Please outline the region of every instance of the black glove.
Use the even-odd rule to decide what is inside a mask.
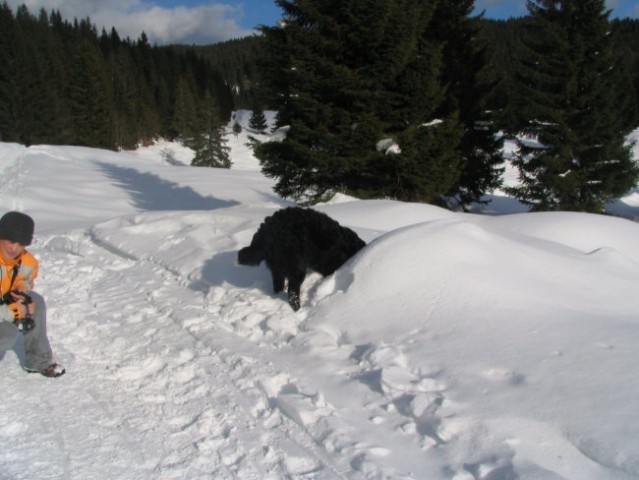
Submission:
[[[35,326],[35,322],[32,318],[28,316],[24,318],[15,318],[14,323],[20,332],[24,334],[32,330]],[[13,292],[5,295],[2,299],[2,303],[8,303],[9,301],[16,302],[12,296],[19,296],[23,298],[22,304],[26,306],[32,303],[32,298],[28,294],[19,292]],[[17,313],[17,309],[13,309],[16,315]],[[11,308],[12,303],[8,308]]]

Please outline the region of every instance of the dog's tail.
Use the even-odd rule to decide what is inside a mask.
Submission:
[[[237,262],[242,265],[255,266],[259,265],[264,259],[264,257],[260,249],[255,248],[251,246],[242,248],[238,251]]]

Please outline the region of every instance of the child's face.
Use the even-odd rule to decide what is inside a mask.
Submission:
[[[14,259],[21,255],[24,251],[25,247],[19,243],[4,239],[0,239],[0,250],[5,258]]]

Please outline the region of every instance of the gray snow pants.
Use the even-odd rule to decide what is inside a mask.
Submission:
[[[5,351],[13,348],[19,336],[23,338],[25,358],[23,368],[30,370],[40,370],[50,365],[53,361],[53,356],[47,335],[46,324],[46,305],[43,297],[35,292],[31,291],[30,295],[35,304],[35,314],[33,318],[35,322],[35,327],[30,331],[23,335],[12,322],[0,321],[0,351]]]

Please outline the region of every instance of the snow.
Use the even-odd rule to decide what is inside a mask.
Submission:
[[[0,358],[0,480],[231,479],[621,480],[639,478],[639,381],[636,366],[639,337],[639,225],[624,218],[563,212],[503,214],[524,208],[496,191],[489,215],[455,213],[428,205],[382,200],[358,201],[342,196],[318,208],[357,232],[369,245],[329,278],[310,273],[303,285],[301,310],[293,312],[283,295],[273,295],[267,268],[236,266],[236,251],[247,244],[264,217],[289,204],[272,193],[273,181],[263,176],[247,145],[249,132],[229,136],[233,165],[231,170],[188,167],[192,151],[164,142],[132,152],[111,152],[88,148],[0,144],[0,197],[4,211],[17,208],[36,218],[36,240],[30,249],[42,262],[37,288],[48,301],[49,334],[57,359],[67,367],[67,375],[54,380],[27,374],[20,368],[21,345]],[[612,212],[637,219],[639,192],[608,206]],[[238,112],[238,120],[246,126],[249,112]],[[167,148],[176,161],[166,163]]]

